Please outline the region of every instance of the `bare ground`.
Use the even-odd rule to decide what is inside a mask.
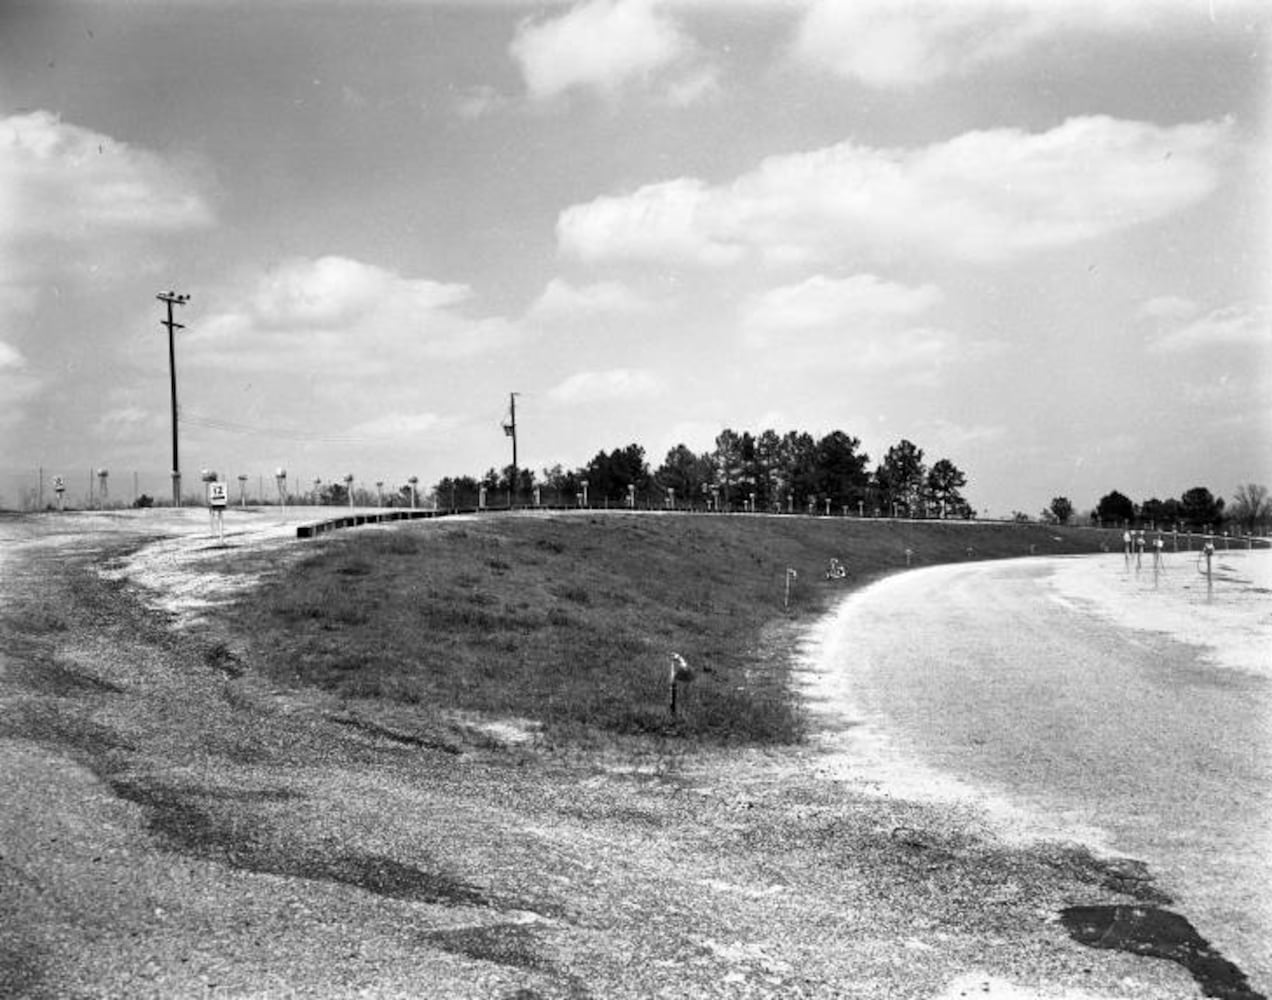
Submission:
[[[274,689],[243,667],[246,639],[199,610],[295,549],[288,528],[246,521],[217,549],[193,513],[184,520],[26,518],[0,522],[4,640],[0,676],[0,995],[20,997],[815,997],[1195,997],[1199,989],[1179,966],[1076,943],[1058,921],[1067,905],[1152,904],[1156,892],[1133,861],[1094,857],[1077,843],[1008,841],[973,805],[932,805],[889,798],[862,775],[848,774],[822,741],[795,748],[688,754],[674,742],[616,741],[600,752],[537,746],[531,727],[501,719],[454,718],[443,727],[376,715],[314,692]],[[793,656],[801,636],[779,626],[767,637],[770,656]]]

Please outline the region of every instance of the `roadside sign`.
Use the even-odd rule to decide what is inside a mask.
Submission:
[[[54,490],[59,493],[64,492],[65,488],[64,480],[62,476],[54,476],[53,482]]]
[[[227,506],[228,500],[228,484],[221,482],[212,482],[208,484],[208,502],[211,507],[223,507]]]

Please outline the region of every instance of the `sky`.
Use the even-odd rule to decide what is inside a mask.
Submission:
[[[1115,488],[1138,502],[1202,485],[1228,498],[1240,483],[1272,484],[1272,8],[1260,0],[663,0],[591,0],[575,3],[283,0],[272,2],[0,0],[0,496],[37,469],[80,479],[98,467],[166,496],[172,453],[164,291],[191,296],[176,312],[180,462],[188,488],[204,467],[257,480],[285,467],[293,483],[354,477],[362,484],[480,473],[512,461],[502,424],[515,391],[520,466],[582,466],[598,451],[642,444],[653,468],[679,442],[705,452],[721,430],[848,432],[876,464],[902,438],[967,473],[966,498],[983,514],[1036,513],[1062,495],[1083,511]]]

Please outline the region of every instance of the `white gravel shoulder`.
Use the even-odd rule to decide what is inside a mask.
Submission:
[[[1199,552],[1164,552],[1162,567],[1154,573],[1152,556],[1145,553],[1138,568],[1120,553],[1057,559],[1052,580],[1060,599],[1071,601],[1123,627],[1163,633],[1178,641],[1205,648],[1214,664],[1272,678],[1272,549],[1219,551],[1213,557],[1209,587]]]

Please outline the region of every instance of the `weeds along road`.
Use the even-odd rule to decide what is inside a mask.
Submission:
[[[1272,989],[1272,901],[1268,876],[1272,853],[1272,688],[1265,673],[1223,667],[1201,648],[1173,641],[1167,635],[1118,628],[1088,601],[1063,597],[1052,585],[1054,561],[1025,560],[1011,563],[940,567],[892,578],[858,594],[836,623],[843,694],[853,707],[849,713],[890,744],[894,768],[920,763],[1023,810],[1025,820],[1103,842],[1107,848],[1144,860],[1180,913],[1265,991]],[[1124,599],[1137,603],[1175,600],[1180,617],[1199,614],[1179,586],[1199,579],[1190,562],[1173,569],[1173,595],[1128,578],[1121,556],[1081,557],[1092,579],[1120,575]],[[1242,596],[1222,587],[1207,610],[1220,614],[1225,599],[1235,602]],[[1255,621],[1248,614],[1229,616],[1233,637]],[[1254,607],[1256,619],[1267,617],[1266,596]]]
[[[1146,898],[1144,883],[1072,842],[1004,839],[976,803],[924,803],[880,793],[869,781],[845,779],[832,754],[815,744],[720,750],[649,738],[560,747],[501,742],[464,719],[424,727],[371,701],[338,700],[320,690],[271,685],[253,670],[253,642],[199,602],[300,551],[267,517],[235,519],[228,551],[209,548],[204,511],[105,516],[0,518],[0,997],[414,997],[465,998],[831,997],[948,1000],[974,994],[996,1000],[1158,1000],[1198,996],[1194,979],[1182,966],[1079,944],[1060,923],[1059,913],[1073,904],[1134,906]],[[794,650],[800,629],[778,619],[766,634],[776,656]]]

